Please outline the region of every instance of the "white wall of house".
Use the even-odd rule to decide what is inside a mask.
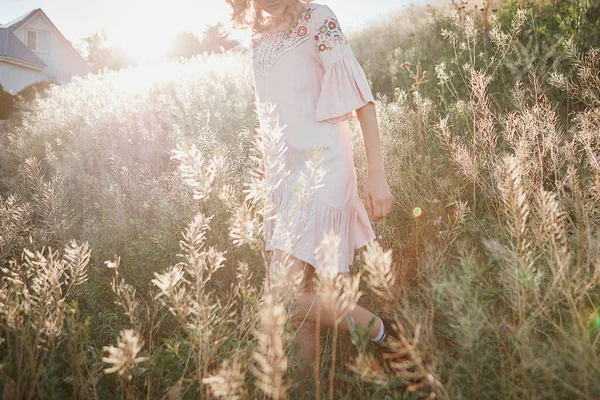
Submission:
[[[2,84],[5,91],[15,94],[30,84],[45,80],[45,73],[42,71],[37,71],[24,67],[1,61],[0,62],[0,81]]]

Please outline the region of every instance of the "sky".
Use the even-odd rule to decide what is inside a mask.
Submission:
[[[175,33],[188,30],[201,39],[208,23],[228,22],[229,8],[224,0],[0,0],[0,24],[5,24],[34,9],[41,8],[66,38],[77,45],[81,38],[105,28],[110,43],[121,45],[127,49],[141,54],[150,53],[153,49],[167,47]],[[427,0],[316,0],[316,2],[330,6],[337,15],[341,25],[347,32],[363,27],[411,4],[425,3]]]

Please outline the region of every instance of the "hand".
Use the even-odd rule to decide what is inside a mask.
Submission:
[[[366,211],[374,223],[385,217],[390,212],[392,204],[392,195],[384,173],[385,172],[369,172],[367,180],[364,189],[364,196]]]

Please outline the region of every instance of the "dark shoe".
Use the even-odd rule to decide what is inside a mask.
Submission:
[[[381,318],[383,322],[384,328],[386,332],[386,339],[384,339],[384,341],[389,338],[389,335],[397,340],[400,338],[398,326],[397,326],[396,322],[390,319],[386,318]]]

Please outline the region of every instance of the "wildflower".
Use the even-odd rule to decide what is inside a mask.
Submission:
[[[211,160],[207,160],[203,152],[193,144],[190,148],[183,147],[182,145],[178,144],[176,149],[172,151],[171,159],[179,162],[178,173],[182,178],[184,183],[193,189],[193,196],[195,200],[202,200],[208,197],[212,188],[212,184],[215,179],[217,170],[222,162],[219,157],[215,157]]]
[[[120,337],[117,346],[119,347],[109,346],[104,346],[102,349],[108,353],[107,357],[103,357],[102,361],[113,366],[112,367],[104,369],[105,374],[117,373],[122,376],[126,373],[130,373],[135,365],[149,359],[146,357],[136,357],[144,344],[132,329],[127,329],[120,332]],[[127,377],[130,381],[132,377],[131,373]]]
[[[169,295],[172,291],[183,278],[184,277],[184,273],[181,265],[172,266],[171,269],[163,274],[154,273],[156,278],[151,281],[154,285],[158,287],[161,292],[155,297],[157,298],[163,295]]]
[[[257,342],[257,348],[253,355],[254,363],[251,367],[251,369],[258,380],[257,385],[265,394],[273,399],[280,399],[286,397],[287,385],[284,384],[284,376],[288,367],[287,358],[285,352],[285,323],[287,319],[287,314],[284,306],[275,300],[272,295],[267,295],[264,300],[259,314],[261,329],[254,332]]]
[[[341,238],[334,232],[332,231],[324,235],[320,245],[317,250],[317,259],[319,267],[317,271],[319,275],[325,282],[332,283],[338,273],[339,255],[339,246],[341,242]]]
[[[350,312],[355,308],[362,294],[359,290],[360,278],[360,273],[353,276],[343,275],[339,276],[335,283],[335,298],[337,313],[337,323],[341,322],[346,316]]]
[[[381,246],[378,242],[373,241],[368,244],[363,254],[365,262],[365,269],[367,274],[366,281],[373,291],[379,296],[385,299],[393,298],[391,291],[395,284],[395,278],[392,272],[392,263],[391,250],[384,252]]]
[[[120,257],[116,257],[115,261],[105,261],[105,264],[107,268],[115,270],[116,273],[120,264]]]
[[[229,237],[231,238],[234,245],[238,246],[242,246],[245,244],[251,244],[255,243],[260,228],[255,219],[253,214],[253,210],[245,203],[233,210],[232,221],[230,225]]]
[[[438,80],[438,85],[443,85],[447,83],[450,79],[450,75],[447,73],[446,68],[446,64],[447,63],[443,62],[435,66],[435,75],[437,76]]]
[[[220,370],[215,374],[202,380],[202,382],[208,385],[211,393],[213,396],[233,400],[244,398],[244,384],[245,374],[240,363],[236,359],[231,365],[227,359],[222,364]]]

